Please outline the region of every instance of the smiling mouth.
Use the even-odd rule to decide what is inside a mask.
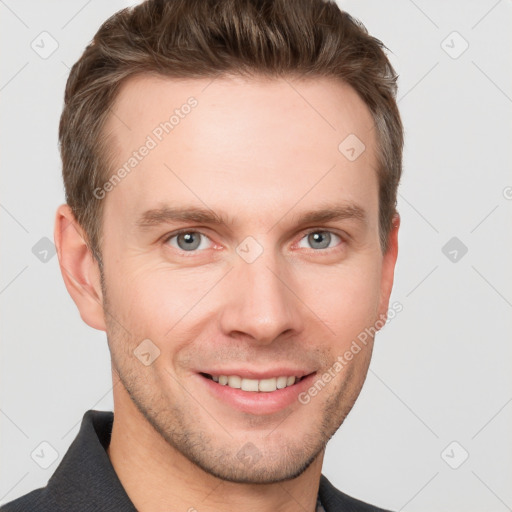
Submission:
[[[235,389],[241,389],[242,391],[255,392],[263,392],[267,393],[293,386],[311,374],[300,377],[290,376],[280,376],[263,379],[257,379],[243,378],[237,375],[213,375],[201,372],[202,376],[222,385]]]

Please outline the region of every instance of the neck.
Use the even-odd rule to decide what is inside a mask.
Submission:
[[[134,404],[120,382],[114,395],[114,409],[115,413],[111,440],[107,452],[116,473],[130,499],[139,512],[181,510],[192,512],[244,511],[245,512],[293,512],[300,510],[307,512],[315,512],[323,457],[323,451],[301,475],[291,480],[269,484],[243,484],[224,481],[204,471],[185,457],[162,438],[147,421]]]

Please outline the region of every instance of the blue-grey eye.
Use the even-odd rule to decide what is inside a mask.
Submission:
[[[167,242],[172,246],[183,251],[194,251],[198,249],[204,249],[208,247],[201,246],[202,242],[202,238],[209,240],[206,236],[199,232],[191,231],[182,232],[170,237]]]
[[[313,231],[306,235],[302,240],[306,239],[311,248],[316,249],[323,249],[330,248],[332,241],[336,238],[341,242],[341,238],[336,234],[329,231]],[[298,245],[302,248],[304,246]]]

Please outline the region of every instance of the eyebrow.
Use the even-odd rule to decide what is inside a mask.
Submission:
[[[234,225],[234,218],[230,218],[206,208],[192,207],[175,207],[165,206],[160,208],[152,209],[146,211],[140,216],[136,222],[136,226],[140,229],[147,229],[167,223],[178,222],[189,222],[213,225]],[[294,217],[294,222],[298,225],[320,223],[350,219],[358,220],[366,224],[367,220],[366,211],[361,207],[355,204],[347,204],[345,205],[336,204],[320,207],[319,209],[303,212]]]

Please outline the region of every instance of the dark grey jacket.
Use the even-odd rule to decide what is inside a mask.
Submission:
[[[84,415],[79,432],[45,487],[34,490],[0,507],[0,512],[136,512],[136,509],[126,493],[105,451],[110,441],[113,422],[113,412],[89,410]],[[319,498],[326,512],[389,512],[355,499],[336,489],[322,474],[319,489]]]

